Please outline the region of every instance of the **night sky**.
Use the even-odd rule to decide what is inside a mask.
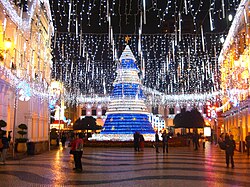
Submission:
[[[145,77],[141,77],[143,85],[149,88],[152,88],[166,94],[195,93],[204,93],[219,90],[219,70],[218,57],[223,44],[220,41],[220,37],[226,37],[228,31],[231,23],[228,19],[229,14],[234,15],[241,0],[224,0],[226,6],[222,6],[222,1],[216,0],[171,0],[167,1],[159,0],[146,0],[146,24],[143,24],[141,43],[142,56],[140,55],[138,35],[140,24],[140,13],[144,11],[143,6],[143,1],[133,0],[123,0],[109,1],[109,10],[113,32],[114,49],[108,35],[109,27],[107,16],[107,0],[90,0],[86,1],[74,0],[62,0],[54,1],[50,1],[53,21],[55,29],[55,34],[52,39],[53,59],[53,65],[52,78],[63,81],[66,88],[72,98],[80,93],[89,94],[95,93],[99,94],[112,93],[113,84],[116,75],[117,59],[113,59],[116,54],[118,59],[127,43],[136,57],[138,67],[142,70],[142,62],[145,61]],[[181,40],[179,40],[179,32],[175,32],[175,27],[179,30],[179,13],[181,16]],[[201,25],[203,26],[204,34],[204,39],[202,42]],[[131,39],[128,43],[125,40],[126,35],[129,35]],[[212,32],[210,26],[211,21],[214,28]],[[69,10],[72,11],[69,17]],[[202,44],[204,42],[205,50]]]
[[[214,22],[214,33],[223,32],[227,31],[230,25],[228,19],[223,18],[221,0],[188,0],[186,1],[189,6],[187,14],[185,13],[184,0],[168,1],[158,0],[146,0],[146,23],[143,27],[143,33],[147,34],[166,33],[166,29],[169,28],[167,32],[169,33],[173,32],[173,25],[178,17],[178,13],[181,12],[182,18],[183,32],[195,33],[199,32],[200,26],[202,24],[205,32],[210,32],[209,19],[209,9],[211,9],[212,15]],[[78,18],[79,30],[81,27],[84,33],[107,33],[108,31],[106,4],[106,0],[98,1],[82,1],[72,0],[71,13],[71,17],[72,21],[71,26],[71,31],[74,32],[75,28],[75,19]],[[138,33],[140,16],[140,12],[143,11],[142,1],[134,0],[116,0],[114,6],[110,6],[112,25],[115,34],[134,34]],[[68,26],[69,0],[65,1],[54,1],[50,1],[52,12],[54,19],[54,25],[59,32],[67,32]],[[227,18],[229,14],[235,14],[235,10],[240,2],[239,0],[225,0],[225,15]],[[196,32],[194,31],[193,18],[196,17]],[[91,6],[88,2],[92,2]],[[95,6],[93,6],[93,2],[95,2]],[[92,9],[89,11],[89,6]],[[111,5],[112,1],[109,1]],[[163,15],[165,11],[165,17]],[[161,16],[162,20],[159,20]]]

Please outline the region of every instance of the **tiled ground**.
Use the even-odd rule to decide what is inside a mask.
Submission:
[[[40,155],[30,156],[21,160],[8,160],[6,165],[0,165],[0,186],[7,187],[22,186],[20,187],[37,186],[112,186],[118,187],[121,186],[127,186],[131,187],[136,186],[150,187],[167,186],[181,187],[190,186],[207,186],[211,187],[218,186],[250,186],[250,158],[244,153],[235,152],[235,169],[225,167],[225,157],[224,152],[214,145],[207,144],[205,150],[201,149],[195,152],[192,147],[187,147],[177,148],[171,147],[168,154],[156,153],[154,148],[146,148],[143,152],[135,153],[132,148],[85,148],[82,160],[84,169],[83,173],[76,173],[72,170],[73,166],[73,159],[69,152],[68,148],[58,150],[54,150]]]

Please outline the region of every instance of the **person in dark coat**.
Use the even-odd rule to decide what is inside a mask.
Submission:
[[[165,129],[162,135],[163,149],[163,153],[165,153],[165,150],[167,154],[168,152],[168,141],[169,137],[167,133],[166,134],[166,130]]]
[[[140,133],[139,132],[135,132],[134,135],[134,150],[137,152],[139,152],[139,147]]]
[[[245,141],[246,141],[247,153],[248,157],[250,154],[250,132],[248,132],[248,136],[246,136]]]
[[[194,132],[193,137],[194,150],[198,150],[199,144],[199,136],[197,132]]]
[[[144,151],[145,141],[143,134],[140,134],[139,137],[139,143],[140,151]]]
[[[156,153],[159,153],[159,141],[160,143],[158,131],[156,131],[155,134],[155,143]]]
[[[225,143],[226,147],[225,151],[226,155],[226,163],[228,168],[229,166],[229,161],[231,161],[231,167],[234,168],[234,160],[233,158],[235,146],[235,142],[233,138],[233,135],[226,135],[225,138]]]
[[[65,134],[66,133],[62,133],[61,141],[62,145],[62,147],[65,147],[65,145],[67,138]]]

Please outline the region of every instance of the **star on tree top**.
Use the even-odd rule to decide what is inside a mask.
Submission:
[[[131,38],[130,36],[129,38],[128,34],[125,38],[125,41],[127,45],[128,43]]]

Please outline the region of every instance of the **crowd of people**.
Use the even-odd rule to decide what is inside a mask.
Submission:
[[[234,138],[232,134],[226,134],[220,138],[219,141],[219,145],[222,141],[224,145],[224,148],[220,147],[225,150],[226,166],[229,167],[231,163],[231,166],[233,168],[235,167],[234,160],[234,152],[236,148],[236,144]],[[155,133],[154,146],[156,153],[160,153],[159,148],[161,144],[162,146],[162,152],[164,153],[168,153],[169,149],[168,150],[169,144],[169,140],[173,135],[171,132],[167,133],[165,129],[160,136],[158,132],[156,131]],[[186,136],[188,143],[186,144],[191,145],[191,141],[192,141],[194,150],[197,151],[200,147],[200,142],[202,142],[202,146],[205,150],[206,138],[204,135],[196,133],[198,132],[196,131],[192,132],[194,133],[190,133]],[[143,151],[144,145],[144,140],[143,135],[138,132],[134,132],[134,149],[136,152]],[[245,143],[247,151],[247,154],[249,157],[250,153],[250,132],[249,132],[245,139]],[[143,147],[141,146],[141,142],[143,142]],[[180,136],[182,135],[178,135],[176,136]],[[160,139],[161,136],[161,141]]]
[[[66,147],[66,142],[69,142],[68,146],[70,147],[70,154],[72,154],[74,159],[74,168],[75,172],[82,172],[82,164],[81,159],[83,154],[84,136],[82,133],[65,133],[63,132],[59,134],[58,142],[61,141],[62,147]],[[234,159],[235,141],[233,135],[225,134],[219,138],[219,142],[221,149],[225,150],[226,160],[226,165],[228,168],[231,162],[231,168],[235,168]],[[169,153],[169,139],[172,138],[173,134],[171,131],[167,133],[165,129],[160,136],[156,130],[155,134],[154,145],[156,153],[160,153],[159,148],[162,144],[162,153]],[[9,148],[11,137],[10,132],[7,137],[7,131],[0,130],[0,159],[5,165],[7,151]],[[198,150],[200,146],[199,140],[202,139],[203,148],[205,148],[205,144],[206,140],[205,137],[195,131],[193,133],[188,134],[187,138],[189,146],[192,139],[194,150]],[[134,136],[134,151],[139,152],[144,151],[145,143],[144,135],[139,132],[135,132],[133,138]],[[247,150],[247,154],[249,157],[250,147],[250,131],[245,139],[246,146]]]
[[[140,133],[139,132],[135,132],[134,135],[134,148],[135,152],[139,152],[144,150],[145,142],[144,136]],[[171,137],[172,133],[171,132],[167,133],[166,130],[164,130],[161,136],[162,140],[163,149],[163,153],[168,153],[168,142]],[[155,142],[154,146],[156,150],[157,153],[159,153],[159,150],[160,140],[158,132],[156,130],[155,137]]]
[[[197,131],[195,131],[192,133],[184,134],[182,135],[178,133],[177,132],[177,137],[182,137],[187,140],[186,145],[190,146],[192,140],[194,150],[198,150],[200,147],[200,142],[202,142],[202,146],[205,150],[206,136],[205,138],[202,134],[198,134]],[[169,141],[173,136],[173,134],[170,130],[167,134],[166,130],[164,130],[161,135],[160,137],[157,131],[155,134],[155,144],[156,152],[159,153],[160,138],[161,136],[162,143],[163,153],[168,153]]]
[[[82,164],[81,160],[83,152],[83,147],[84,135],[81,133],[75,134],[75,133],[68,135],[70,134],[67,134],[63,133],[59,135],[61,143],[64,148],[66,140],[70,142],[69,144],[70,148],[70,154],[72,154],[74,159],[75,167],[72,169],[76,172],[82,172]],[[228,168],[231,162],[231,167],[233,168],[235,167],[234,162],[234,158],[235,142],[232,135],[225,134],[225,136],[218,141],[223,141],[225,145],[226,165]],[[168,153],[169,151],[169,139],[172,138],[173,134],[171,131],[167,133],[165,129],[161,134],[161,135],[156,131],[155,133],[154,146],[156,153],[160,153],[159,147],[162,145],[162,152],[164,153]],[[202,134],[198,134],[197,131],[192,132],[194,133],[190,133],[186,135],[187,141],[188,141],[188,145],[191,145],[191,141],[192,141],[194,150],[198,150],[200,147],[200,142],[202,142],[202,146],[204,150],[205,149],[205,145],[206,139]],[[133,136],[134,140],[134,151],[136,152],[140,152],[144,151],[145,143],[144,135],[137,131],[138,132],[135,132]],[[250,143],[250,134],[249,132],[247,137],[246,135],[245,143],[246,141],[247,153],[249,157]],[[177,134],[177,136],[182,136],[179,134]]]

